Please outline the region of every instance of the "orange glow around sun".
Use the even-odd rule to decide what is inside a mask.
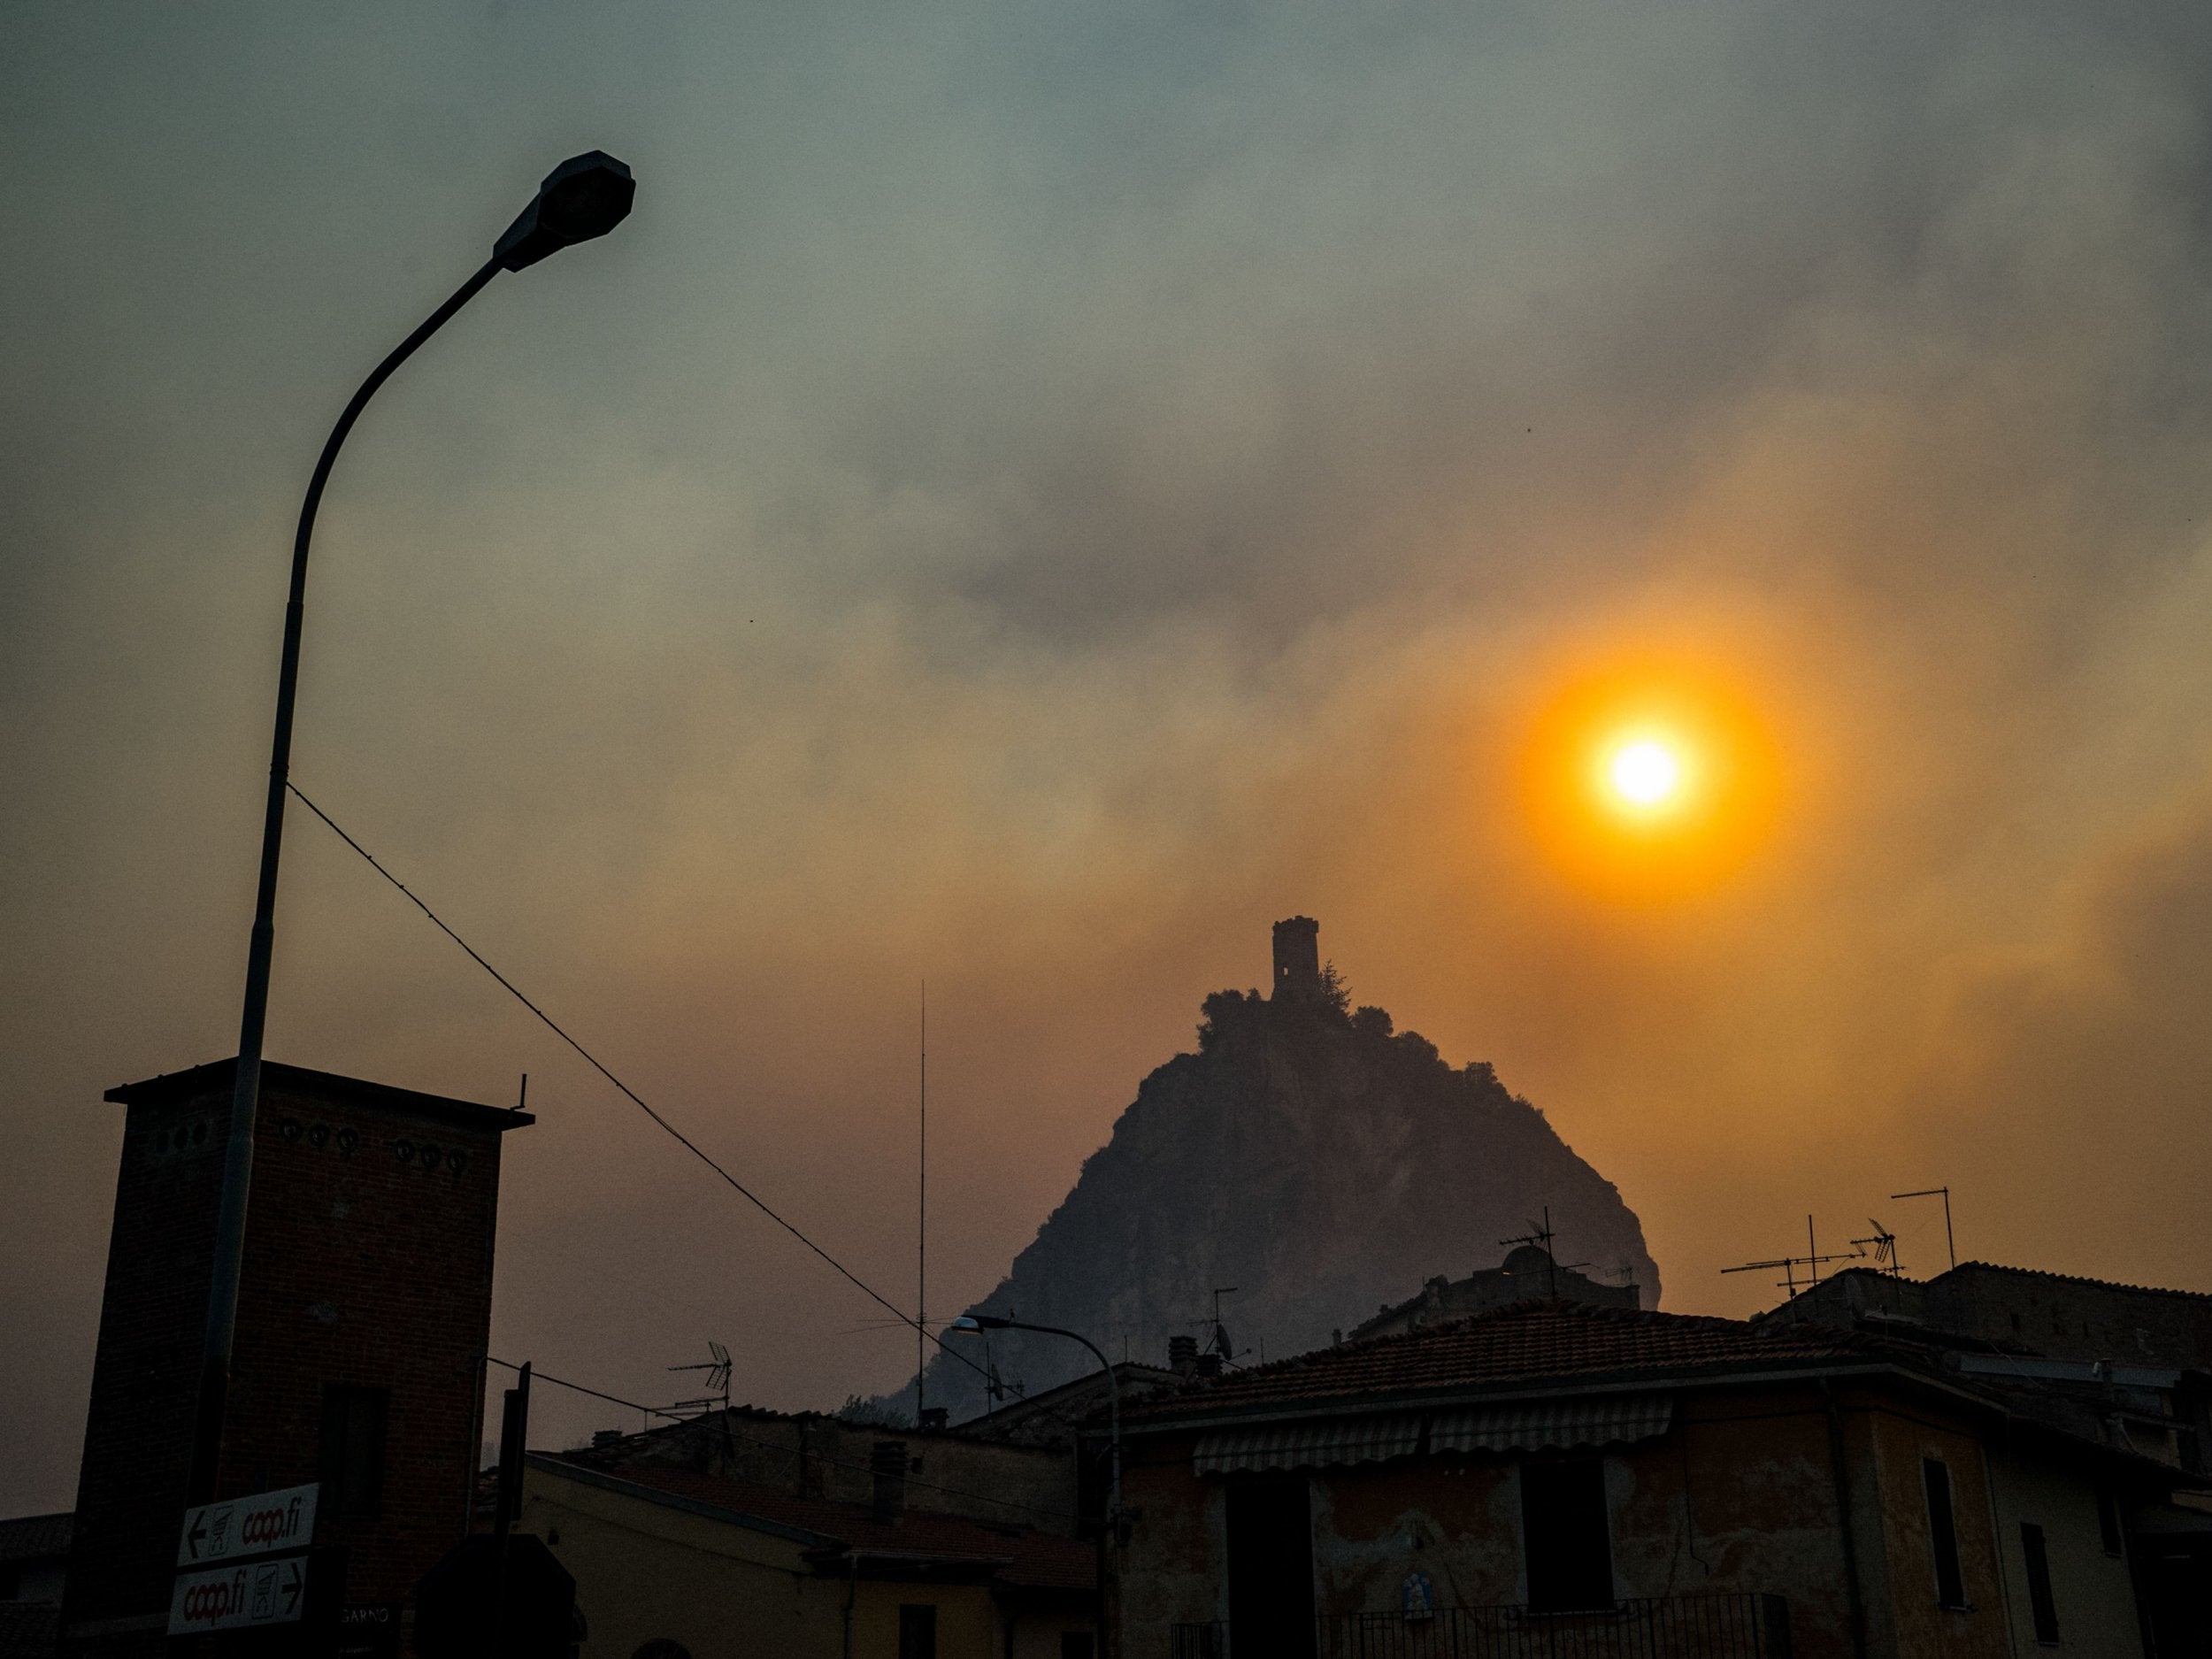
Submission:
[[[1781,772],[1778,753],[1757,701],[1720,671],[1696,664],[1646,662],[1592,671],[1573,677],[1539,710],[1528,729],[1522,778],[1532,826],[1545,857],[1578,886],[1612,899],[1634,902],[1678,898],[1713,886],[1738,870],[1765,839],[1778,810]]]

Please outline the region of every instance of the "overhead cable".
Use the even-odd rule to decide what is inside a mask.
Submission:
[[[705,1415],[723,1415],[722,1432],[727,1437],[789,1457],[810,1459],[828,1466],[861,1473],[874,1473],[874,1465],[802,1450],[759,1436],[740,1433],[729,1425],[728,1414],[709,1413]],[[928,1481],[910,1473],[906,1478],[908,1486],[1003,1508],[1023,1510],[1060,1521],[1067,1512],[996,1495],[974,1492]],[[533,1366],[532,1381],[547,1383],[676,1423],[700,1422],[700,1417],[686,1417],[665,1409],[649,1406],[549,1375]],[[518,1363],[486,1355],[488,1363],[514,1371],[522,1370]]]
[[[458,934],[443,919],[303,792],[288,780],[288,790],[407,899],[503,987],[657,1125],[753,1206],[908,1328],[916,1330],[979,1375],[988,1376],[984,1368],[957,1348],[947,1346],[914,1316],[908,1315],[861,1279],[732,1174],[620,1079]]]

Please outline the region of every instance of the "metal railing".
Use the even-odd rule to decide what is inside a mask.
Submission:
[[[1425,1617],[1411,1617],[1394,1612],[1327,1617],[1316,1620],[1317,1659],[1791,1659],[1790,1622],[1786,1599],[1775,1594],[1729,1594],[1624,1600],[1608,1609],[1575,1612],[1543,1612],[1519,1606],[1439,1608]],[[1229,1627],[1217,1622],[1171,1626],[1170,1659],[1233,1659]]]
[[[1363,1614],[1317,1620],[1319,1659],[1789,1659],[1788,1604],[1781,1596],[1736,1594],[1629,1599],[1608,1609],[1580,1612],[1540,1612],[1520,1606],[1439,1609],[1427,1617],[1409,1619],[1397,1613]]]

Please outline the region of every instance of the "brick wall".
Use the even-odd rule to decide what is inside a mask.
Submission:
[[[91,1622],[104,1626],[166,1611],[171,1570],[186,1492],[191,1415],[200,1355],[227,1100],[128,1110],[119,1169],[64,1610],[65,1627]],[[157,1637],[141,1635],[86,1651],[157,1651]]]
[[[286,1066],[265,1066],[220,1494],[227,1496],[318,1479],[325,1387],[334,1383],[389,1391],[381,1504],[375,1519],[323,1518],[317,1539],[346,1547],[349,1601],[397,1601],[464,1531],[475,1443],[479,1368],[488,1330],[501,1134],[528,1117]],[[84,1456],[65,1627],[85,1653],[158,1651],[158,1633],[113,1630],[165,1613],[184,1486],[232,1068],[225,1063],[112,1091],[128,1110]]]

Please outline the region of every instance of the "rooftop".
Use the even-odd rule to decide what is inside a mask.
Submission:
[[[530,1464],[541,1471],[787,1536],[815,1551],[970,1565],[1009,1586],[1021,1588],[1091,1591],[1095,1586],[1096,1547],[1084,1540],[1012,1525],[998,1525],[935,1511],[910,1508],[895,1522],[879,1522],[868,1506],[795,1496],[759,1486],[656,1462],[586,1463],[567,1455],[531,1454]]]
[[[1309,1402],[1319,1405],[1379,1396],[1401,1396],[1534,1383],[1678,1374],[1709,1370],[1770,1369],[1890,1362],[1897,1350],[1873,1339],[1821,1325],[1750,1323],[1555,1301],[1527,1302],[1466,1320],[1352,1342],[1227,1376],[1210,1386],[1137,1409],[1133,1416],[1148,1420]]]
[[[408,1114],[497,1133],[535,1123],[533,1114],[389,1086],[365,1079],[265,1060],[261,1071],[263,1090],[338,1106]],[[231,1057],[112,1087],[103,1095],[105,1101],[134,1106],[163,1107],[189,1103],[213,1095],[228,1095],[237,1063]]]
[[[1036,1394],[1021,1396],[956,1426],[954,1432],[997,1441],[1019,1442],[1041,1434],[1070,1434],[1079,1426],[1107,1417],[1109,1392],[1105,1372],[1091,1371]],[[1174,1370],[1133,1361],[1116,1362],[1110,1369],[1120,1389],[1122,1409],[1129,1409],[1132,1402],[1174,1387],[1184,1379]]]
[[[1934,1286],[1953,1274],[1984,1272],[2048,1280],[2145,1295],[2180,1298],[2212,1303],[2212,1293],[2207,1293],[2138,1285],[2123,1282],[1978,1261],[1967,1261],[1923,1282]]]

